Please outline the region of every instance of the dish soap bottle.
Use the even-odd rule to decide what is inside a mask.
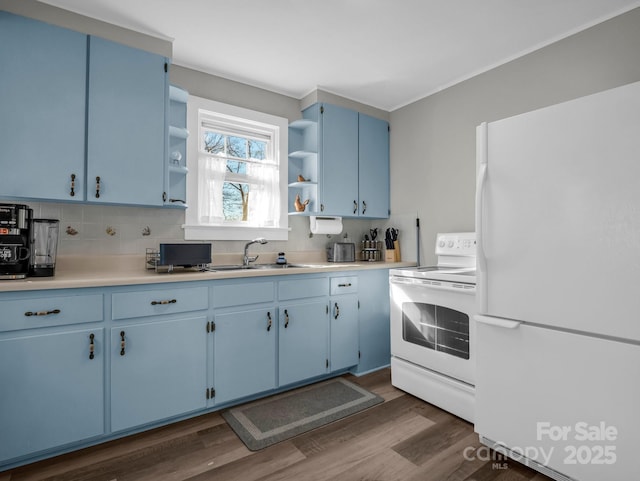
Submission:
[[[285,253],[283,252],[279,252],[276,260],[276,264],[287,264],[287,261],[285,257]]]

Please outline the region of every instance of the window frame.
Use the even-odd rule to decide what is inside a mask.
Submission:
[[[187,115],[187,129],[190,134],[187,141],[187,208],[185,214],[184,234],[185,240],[246,240],[261,237],[274,241],[281,240],[288,240],[288,151],[288,119],[191,95],[188,100]],[[278,217],[278,227],[260,227],[244,225],[233,221],[220,225],[200,224],[198,216],[198,166],[201,119],[200,111],[209,111],[220,117],[241,119],[249,125],[254,124],[257,130],[268,128],[274,132],[273,145],[274,160],[278,163],[278,188],[280,199],[280,211]]]

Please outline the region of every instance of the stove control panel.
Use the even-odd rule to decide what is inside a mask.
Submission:
[[[469,232],[465,233],[437,233],[435,254],[439,256],[465,256],[476,257],[476,236],[474,232]]]

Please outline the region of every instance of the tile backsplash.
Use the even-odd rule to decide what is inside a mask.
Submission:
[[[29,205],[34,211],[34,218],[51,218],[60,220],[60,236],[57,255],[95,255],[144,254],[146,248],[157,248],[159,243],[184,242],[182,226],[185,218],[184,211],[176,209],[56,203],[17,201]],[[291,216],[289,220],[290,232],[288,241],[273,241],[264,246],[254,246],[252,252],[305,251],[323,250],[328,243],[342,241],[356,242],[360,241],[372,226],[370,221],[343,219],[343,233],[331,236],[321,235],[309,236],[309,221],[307,217]],[[242,253],[245,241],[218,241],[212,240],[214,253]]]

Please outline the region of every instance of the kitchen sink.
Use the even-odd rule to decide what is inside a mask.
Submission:
[[[251,265],[247,268],[252,269],[250,268],[259,269],[284,269],[293,268],[304,267],[299,265],[291,264],[277,264],[273,263],[275,264],[257,264]]]
[[[239,265],[227,265],[211,266],[210,271],[225,271],[244,270],[267,269],[287,269],[289,268],[304,267],[292,264],[274,264],[251,264],[247,266]]]

